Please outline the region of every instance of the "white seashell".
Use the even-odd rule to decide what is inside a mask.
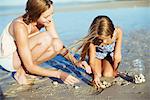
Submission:
[[[102,84],[107,85],[108,83],[109,82],[103,81]]]
[[[106,86],[108,89],[109,85],[108,84],[104,86]]]
[[[109,88],[111,85],[111,83],[108,83]]]
[[[143,79],[146,77],[142,74],[138,75]]]
[[[146,81],[145,78],[141,81],[144,82]]]
[[[139,80],[139,78],[137,77],[135,77],[135,83],[140,83]]]
[[[138,78],[138,75],[134,75],[135,78]]]
[[[139,83],[142,83],[143,81],[143,79],[139,78]]]
[[[107,88],[106,87],[103,83],[100,83],[100,87],[103,89]]]
[[[53,81],[53,83],[56,87],[58,84],[58,82],[57,81]]]
[[[105,89],[107,87],[105,85],[101,85],[101,88]]]
[[[75,89],[79,89],[79,86],[74,86]]]

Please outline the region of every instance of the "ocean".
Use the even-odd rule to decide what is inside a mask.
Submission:
[[[113,21],[116,26],[120,26],[123,29],[124,33],[129,32],[133,30],[140,29],[149,29],[150,25],[150,7],[132,7],[130,8],[124,8],[106,9],[89,10],[80,11],[76,11],[58,12],[53,12],[55,13],[53,17],[55,22],[56,28],[57,31],[62,39],[66,45],[70,45],[68,44],[72,43],[67,41],[74,40],[79,39],[79,38],[84,36],[87,33],[89,26],[94,18],[95,17],[99,15],[106,15],[110,17]],[[18,7],[0,7],[0,34],[2,33],[3,29],[8,23],[19,15],[23,14],[24,10],[24,7],[20,6],[16,6]],[[57,7],[59,7],[58,4]],[[73,36],[76,35],[76,37]],[[62,7],[61,4],[60,6]]]

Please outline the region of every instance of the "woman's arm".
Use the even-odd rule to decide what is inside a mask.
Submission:
[[[79,67],[81,67],[83,68],[84,67],[88,70],[85,70],[89,72],[87,73],[90,73],[90,70],[88,65],[85,61],[83,62],[79,62],[70,52],[64,45],[60,52],[59,54],[60,54],[70,61],[73,62],[71,63]],[[63,45],[63,42],[60,40],[58,35],[55,29],[55,26],[53,20],[48,24],[50,25],[46,26],[45,27],[47,32],[48,30],[48,33],[52,36],[53,40],[53,44],[54,42],[55,44],[56,49],[58,47],[59,49],[60,45]]]
[[[56,31],[53,19],[49,24],[48,26],[45,26],[46,32],[47,30],[52,37],[54,41],[59,41],[58,43],[60,43],[61,42],[62,45],[63,44],[62,41],[61,41],[60,40],[57,32]],[[77,62],[77,60],[69,51],[64,45],[60,52],[60,54],[70,61],[75,65],[77,65],[78,60]]]
[[[46,31],[48,31],[51,37],[54,38],[59,38],[58,32],[57,34],[55,27],[54,22],[52,19],[48,26],[45,26]]]
[[[117,71],[118,64],[121,60],[122,56],[121,55],[122,41],[122,30],[120,28],[116,28],[117,35],[116,40],[116,44],[114,54],[114,67],[113,65],[115,71],[116,69]]]

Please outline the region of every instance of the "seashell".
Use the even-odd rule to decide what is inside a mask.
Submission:
[[[107,88],[106,87],[103,83],[100,83],[100,87],[103,89]]]
[[[145,78],[141,81],[144,82],[146,81]]]
[[[79,86],[74,86],[75,89],[79,89]]]
[[[139,83],[142,83],[143,80],[140,76],[138,79]]]
[[[102,84],[107,85],[108,83],[109,82],[103,81]]]
[[[109,88],[111,85],[111,83],[108,83]]]
[[[101,88],[105,89],[107,87],[105,85],[101,85]]]
[[[143,79],[146,77],[142,74],[140,74],[139,77],[141,77]]]
[[[53,81],[53,85],[57,86],[58,84],[58,82],[57,81]]]

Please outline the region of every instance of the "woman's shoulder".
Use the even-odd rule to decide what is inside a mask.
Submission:
[[[14,19],[11,24],[11,25],[15,31],[15,29],[18,30],[27,30],[27,27],[28,25],[24,23],[22,18],[21,17],[17,17],[19,18]]]
[[[20,17],[16,18],[12,21],[12,23],[14,26],[17,25],[23,25],[21,24],[26,25],[23,21],[24,20]]]

